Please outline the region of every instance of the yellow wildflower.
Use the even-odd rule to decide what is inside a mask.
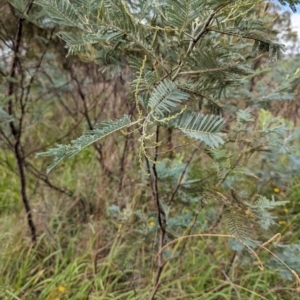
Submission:
[[[66,289],[64,286],[60,285],[58,288],[58,290],[60,293],[64,293]]]
[[[276,187],[273,189],[274,193],[280,193],[280,188]]]
[[[285,225],[286,223],[286,221],[282,220],[281,219],[278,223],[280,224],[278,225]]]
[[[155,223],[153,220],[149,220],[148,223],[149,226],[152,227],[156,224]]]

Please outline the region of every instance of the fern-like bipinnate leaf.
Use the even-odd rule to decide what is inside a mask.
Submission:
[[[175,108],[184,101],[188,100],[189,96],[190,95],[178,89],[174,83],[167,80],[162,81],[153,91],[148,103],[148,106],[151,110],[152,114],[161,117],[165,117],[166,113],[170,113]]]
[[[76,8],[76,7],[72,5],[69,0],[36,0],[35,3],[43,7],[47,12],[47,13],[51,19],[51,21],[60,25],[67,26],[76,27],[88,32],[92,33],[92,29],[88,23],[86,17],[81,14]]]
[[[165,6],[168,24],[170,26],[179,28],[181,31],[188,27],[194,19],[195,20],[200,15],[201,11],[201,7],[198,0],[184,1],[173,0],[169,0],[165,2]]]
[[[256,216],[260,223],[261,227],[267,230],[268,230],[270,226],[276,223],[274,220],[276,218],[272,216],[269,211],[279,206],[283,206],[289,202],[290,201],[275,201],[274,198],[270,200],[263,196],[260,196],[255,202],[254,204],[248,205]]]
[[[256,240],[259,232],[260,228],[259,224],[256,219],[250,217],[246,215],[244,210],[229,206],[224,211],[222,218],[224,222],[225,226],[229,233],[235,236],[239,240],[244,242],[248,240]]]
[[[205,115],[194,112],[190,112],[186,111],[181,114],[175,119],[171,123],[174,127],[179,129],[186,135],[197,140],[201,141],[208,146],[212,148],[218,147],[224,143],[223,138],[224,134],[220,132],[221,129],[225,123],[225,120],[215,115]]]
[[[123,118],[116,121],[109,121],[100,123],[92,130],[88,130],[83,133],[85,134],[75,140],[73,140],[71,145],[57,145],[57,147],[49,149],[47,152],[38,153],[37,156],[54,156],[54,161],[47,169],[47,174],[57,165],[64,159],[69,158],[75,155],[81,151],[81,150],[95,142],[111,134],[112,133],[132,125],[131,121],[129,116],[125,115]]]
[[[97,0],[87,0],[83,1],[79,0],[72,0],[73,5],[76,6],[77,10],[81,12],[84,16],[88,16],[92,14],[94,12],[99,8],[99,1]]]
[[[275,199],[270,200],[263,196],[260,196],[255,202],[255,204],[253,204],[252,203],[251,208],[262,209],[273,209],[277,207],[278,206],[282,206],[288,203],[290,201],[275,201]]]
[[[275,220],[274,222],[275,217],[268,211],[280,206],[285,205],[289,201],[275,201],[274,198],[270,200],[263,196],[259,196],[259,198],[252,204],[246,202],[241,205],[229,205],[224,212],[223,219],[228,230],[232,234],[239,239],[244,241],[247,240],[258,240],[256,239],[267,231],[265,230],[269,230],[270,226],[276,224]]]

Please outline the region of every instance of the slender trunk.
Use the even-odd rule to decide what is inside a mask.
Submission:
[[[36,232],[36,228],[34,223],[31,209],[27,195],[26,190],[25,165],[25,161],[22,153],[21,144],[22,121],[23,121],[25,105],[22,100],[22,97],[19,98],[21,109],[21,116],[18,121],[15,115],[13,107],[13,101],[12,96],[14,93],[14,88],[15,84],[12,80],[8,84],[8,97],[11,99],[8,103],[8,113],[16,119],[10,122],[10,128],[12,135],[14,139],[13,148],[19,175],[20,183],[20,194],[26,213],[27,220],[31,233],[31,238],[33,243],[35,243],[37,239]],[[10,75],[11,79],[16,77],[16,72],[19,61],[18,55],[20,51],[23,23],[26,20],[21,16],[18,21],[18,26],[15,37],[13,47],[14,51],[14,55],[11,66]],[[31,0],[26,10],[27,14],[32,4]],[[18,125],[15,123],[19,121]]]

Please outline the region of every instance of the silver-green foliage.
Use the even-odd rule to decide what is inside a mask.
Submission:
[[[177,105],[189,99],[189,94],[188,94],[179,90],[173,82],[163,81],[154,89],[148,103],[149,108],[153,111],[155,115],[163,117],[166,112],[171,113],[173,109],[177,107]]]
[[[228,87],[238,85],[241,79],[252,72],[246,56],[258,51],[269,51],[271,58],[279,57],[283,47],[273,40],[272,32],[267,28],[267,20],[258,20],[256,10],[257,2],[252,0],[243,1],[213,0],[180,0],[136,1],[114,0],[38,0],[34,2],[42,8],[38,18],[39,24],[49,24],[49,18],[54,25],[59,27],[58,36],[65,41],[70,54],[79,54],[105,66],[106,71],[119,70],[126,65],[136,72],[131,84],[132,93],[127,101],[135,101],[138,114],[136,121],[130,121],[129,117],[99,124],[95,129],[86,133],[70,145],[60,145],[38,155],[43,156],[54,156],[54,163],[48,168],[48,172],[62,160],[73,156],[85,147],[115,131],[134,125],[133,131],[137,132],[141,128],[142,136],[140,140],[142,153],[146,155],[145,140],[151,140],[151,126],[159,124],[177,128],[187,136],[201,141],[209,147],[216,148],[224,143],[224,135],[220,131],[225,122],[221,117],[214,115],[204,115],[188,108],[192,98],[201,96],[208,100],[212,106],[217,107],[218,111],[226,109],[226,105],[219,102],[220,96],[225,94]],[[242,54],[240,45],[248,48]],[[298,1],[288,1],[292,7]]]
[[[203,142],[208,146],[212,148],[215,148],[224,143],[223,138],[226,134],[219,132],[225,123],[225,120],[214,115],[207,115],[199,114],[195,112],[184,112],[177,117],[173,122],[175,128],[177,128],[183,132],[187,136]]]
[[[48,167],[47,172],[49,172],[60,162],[64,159],[72,157],[82,150],[84,148],[114,132],[125,128],[130,125],[131,121],[129,116],[125,115],[122,119],[115,121],[111,121],[103,122],[99,124],[92,130],[86,130],[84,135],[75,140],[73,140],[71,145],[57,145],[57,147],[49,149],[47,152],[39,153],[38,156],[54,156],[55,158],[53,163]]]

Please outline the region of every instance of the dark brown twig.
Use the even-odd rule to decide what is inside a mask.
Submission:
[[[200,205],[200,209],[198,210],[194,216],[194,219],[187,233],[187,235],[190,235],[197,221],[198,216],[204,207],[205,205],[204,201],[201,200]],[[181,256],[186,246],[188,239],[185,239],[184,238],[182,247],[179,253],[179,256]]]
[[[199,148],[195,148],[190,157],[187,163],[178,180],[175,188],[168,202],[168,205],[173,201],[176,194],[181,185],[182,180],[186,172],[188,167],[192,160],[194,155],[198,149]]]
[[[37,241],[36,228],[33,219],[32,212],[26,190],[27,184],[26,185],[25,166],[24,157],[23,157],[21,148],[21,132],[20,128],[21,124],[17,125],[13,120],[9,125],[12,135],[14,139],[14,153],[16,160],[20,181],[20,193],[21,197],[26,213],[27,220],[31,233],[31,239],[34,245]],[[19,18],[18,22],[17,29],[13,43],[13,47],[14,53],[13,57],[9,76],[12,78],[16,78],[18,61],[18,57],[20,52],[22,35],[23,25],[25,19],[23,16],[28,13],[32,6],[33,1],[30,1],[22,15]],[[14,93],[15,83],[12,81],[8,81],[8,89],[7,96],[11,99],[8,103],[7,111],[9,115],[14,116],[13,102],[12,97]],[[24,115],[24,105],[21,102],[21,110]]]
[[[221,210],[221,212],[220,212],[218,217],[216,218],[214,223],[211,225],[207,231],[209,233],[210,233],[218,226],[222,219],[222,217],[224,210],[226,207],[225,203],[224,205],[223,203]]]
[[[159,246],[158,250],[159,250],[156,275],[155,278],[154,286],[152,290],[150,297],[149,295],[149,300],[155,299],[154,298],[160,283],[160,279],[163,269],[164,264],[163,261],[163,251],[160,250],[164,247],[164,242],[166,231],[166,215],[159,198],[158,185],[158,176],[156,168],[157,159],[158,157],[159,131],[160,127],[158,126],[157,125],[156,132],[156,140],[155,153],[152,167],[153,173],[152,187],[152,191],[156,204],[158,217],[158,221],[160,229],[159,238]]]
[[[89,129],[93,131],[94,127],[90,118],[89,113],[89,109],[87,103],[87,98],[83,89],[81,83],[76,75],[72,64],[70,59],[68,57],[66,60],[72,81],[74,82],[80,99],[83,104],[83,114],[88,124]],[[104,156],[102,148],[102,145],[99,143],[93,143],[93,145],[98,154],[98,160],[101,166],[105,173],[109,178],[113,178],[114,176],[113,172],[105,165],[104,160]]]
[[[230,2],[227,3],[222,5],[217,9],[211,12],[207,19],[205,20],[204,24],[199,32],[194,36],[190,42],[188,49],[185,55],[186,58],[190,53],[191,53],[195,46],[198,42],[208,31],[209,26],[210,26],[213,19],[217,12],[220,10]],[[177,68],[176,69],[176,73],[173,75],[172,80],[173,81],[177,78],[179,74],[184,63],[184,62],[182,59],[179,63]]]

